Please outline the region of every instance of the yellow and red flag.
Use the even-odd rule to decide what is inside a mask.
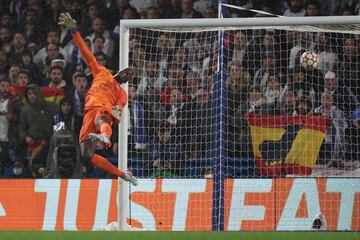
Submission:
[[[54,88],[44,87],[40,87],[40,91],[42,95],[46,101],[53,102],[59,104],[64,96],[64,90],[60,88]],[[25,86],[13,85],[12,86],[12,90],[18,93],[23,97],[25,97],[24,95],[26,87]],[[24,98],[23,101],[25,101]]]
[[[325,137],[326,119],[320,116],[291,116],[269,115],[261,115],[253,113],[248,113],[248,120],[250,127],[253,150],[257,166],[262,176],[281,176],[289,174],[306,175],[311,174],[318,158],[320,147]]]

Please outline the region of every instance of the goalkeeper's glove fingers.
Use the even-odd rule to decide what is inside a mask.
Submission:
[[[113,106],[112,109],[112,116],[118,120],[119,122],[121,118],[121,108],[120,110],[119,106]]]
[[[64,13],[61,13],[59,17],[59,21],[58,24],[61,25],[65,26],[67,29],[71,29],[75,28],[76,24],[76,22],[71,16],[68,12]]]

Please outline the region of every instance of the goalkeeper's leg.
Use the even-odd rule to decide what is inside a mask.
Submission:
[[[101,146],[102,148],[107,149],[111,147],[111,143],[110,138],[112,134],[112,130],[110,117],[105,114],[105,110],[99,108],[96,112],[94,119],[94,123],[97,129],[97,132],[93,131],[88,134],[88,139],[89,139],[97,143],[97,146]]]
[[[137,179],[128,171],[123,172],[112,164],[105,158],[97,154],[95,154],[96,146],[96,142],[94,142],[89,139],[82,143],[83,145],[83,156],[85,161],[88,162],[95,167],[102,170],[122,178],[135,186],[137,185]]]

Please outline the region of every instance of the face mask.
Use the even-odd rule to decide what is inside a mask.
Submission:
[[[21,168],[13,168],[13,171],[14,175],[18,176],[22,174],[23,173],[23,169]]]

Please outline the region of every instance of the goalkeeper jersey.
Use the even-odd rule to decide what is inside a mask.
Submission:
[[[104,108],[111,113],[112,106],[118,106],[122,111],[127,101],[127,95],[125,91],[118,82],[113,79],[113,75],[104,67],[98,63],[86,44],[78,31],[74,31],[73,36],[74,40],[79,48],[81,53],[93,75],[93,82],[88,92],[85,103],[85,111],[95,107],[100,107]]]

